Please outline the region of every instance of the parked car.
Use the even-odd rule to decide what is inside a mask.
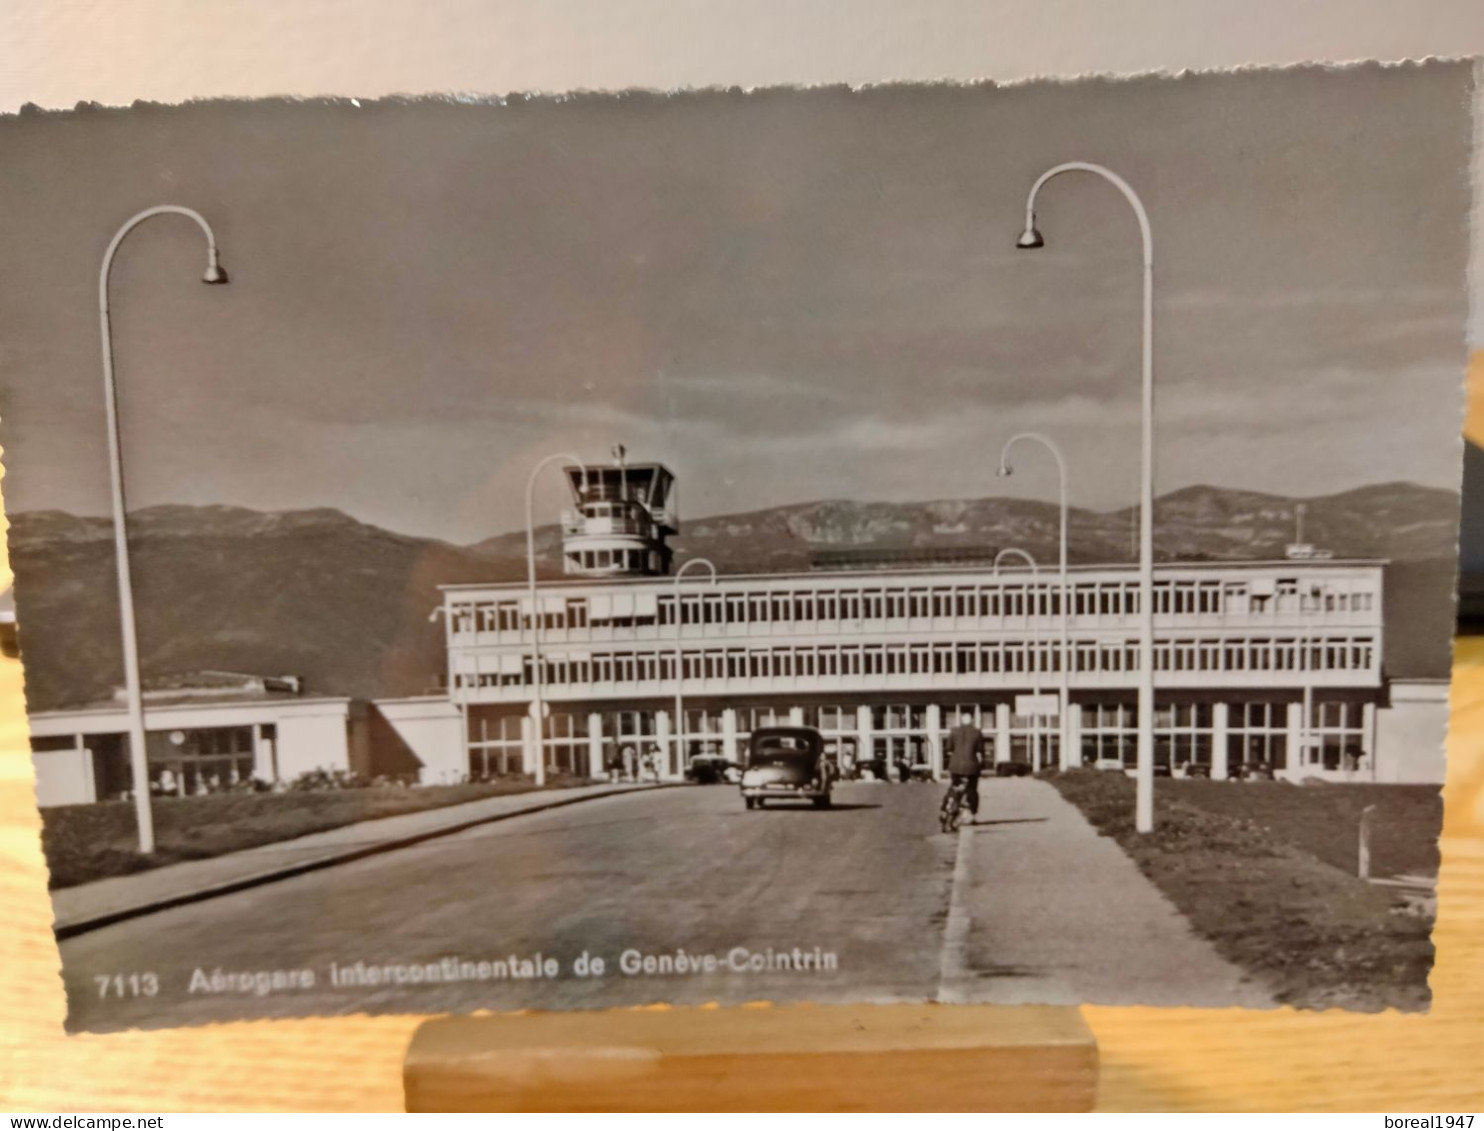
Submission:
[[[1211,775],[1211,767],[1205,763],[1188,762],[1181,765],[1181,776],[1190,779],[1196,778],[1203,779],[1209,779]]]
[[[770,800],[810,800],[815,807],[824,808],[830,806],[833,781],[830,762],[824,755],[824,740],[819,731],[808,727],[770,727],[754,731],[750,738],[741,777],[741,792],[747,809],[757,809]]]
[[[1249,761],[1238,764],[1231,768],[1229,775],[1231,780],[1274,780],[1275,776],[1271,765],[1265,762],[1255,761]]]
[[[699,754],[692,757],[686,772],[687,777],[698,784],[720,784],[726,782],[733,765],[725,756],[718,754]]]
[[[1032,769],[1031,764],[1021,761],[1012,760],[994,763],[994,776],[1003,777],[1018,777],[1031,775]]]

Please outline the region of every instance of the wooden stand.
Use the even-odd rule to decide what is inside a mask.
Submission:
[[[1096,1041],[1075,1007],[960,1006],[922,1005],[683,1008],[456,1017],[430,1020],[416,1030],[403,1070],[408,1112],[591,1111],[1087,1111],[1095,1101],[1097,1069]]]

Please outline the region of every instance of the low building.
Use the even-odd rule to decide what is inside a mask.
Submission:
[[[144,692],[147,758],[151,788],[156,794],[194,795],[257,780],[266,784],[289,783],[309,771],[347,772],[352,769],[350,734],[351,704],[350,698],[305,696],[297,678],[208,672],[150,682]],[[127,796],[133,784],[129,759],[127,706],[121,693],[109,700],[70,709],[33,712],[29,717],[38,802],[42,806],[88,803]]]

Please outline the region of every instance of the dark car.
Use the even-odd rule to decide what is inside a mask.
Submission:
[[[1229,777],[1233,780],[1274,780],[1274,773],[1272,767],[1267,762],[1249,761],[1238,764],[1230,770]]]
[[[994,763],[994,774],[999,777],[1014,777],[1029,776],[1032,772],[1032,768],[1028,762],[1009,760]]]
[[[726,783],[732,764],[725,756],[718,754],[699,754],[693,756],[686,770],[686,776],[698,784],[713,784]]]
[[[808,727],[770,727],[754,731],[750,739],[741,778],[741,792],[748,809],[760,808],[768,800],[806,799],[821,808],[830,806],[833,777],[829,760],[824,757],[824,740],[819,731]]]

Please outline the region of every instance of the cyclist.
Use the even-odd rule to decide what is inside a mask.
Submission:
[[[964,793],[964,803],[972,817],[976,817],[979,806],[978,780],[984,764],[985,744],[983,734],[975,724],[971,712],[962,712],[959,724],[948,734],[948,769],[951,776],[950,789],[962,786]]]

